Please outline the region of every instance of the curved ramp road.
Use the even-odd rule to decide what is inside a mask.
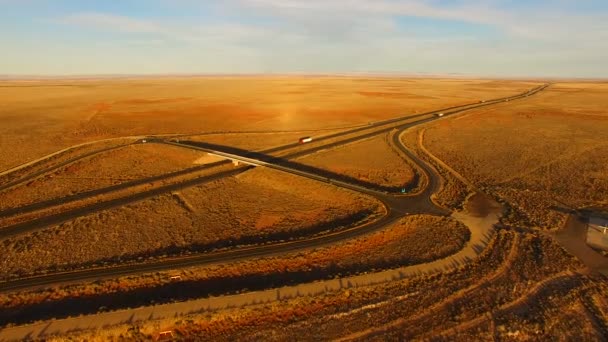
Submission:
[[[284,159],[292,159],[330,148],[346,144],[387,132],[397,128],[404,129],[440,118],[432,114],[443,113],[443,117],[448,115],[505,101],[506,97],[479,103],[452,107],[437,111],[387,120],[363,127],[319,137],[311,145],[315,146],[291,153],[278,159],[266,154],[303,146],[298,143],[294,143],[272,148],[259,152],[246,151],[229,147],[199,142],[174,143],[173,140],[167,141],[161,136],[151,136],[147,138],[141,138],[135,143],[142,143],[145,139],[146,143],[170,143],[182,146],[223,149],[221,152],[236,153],[244,157],[253,157],[274,164]],[[93,204],[32,220],[0,228],[0,239],[24,233],[38,230],[96,212],[146,199],[159,194],[157,189],[140,191],[136,194]],[[0,217],[4,217],[57,207],[63,204],[77,201],[100,195],[141,185],[148,182],[146,180],[140,180],[96,190],[66,197],[30,204],[0,212]],[[165,185],[161,187],[165,191],[173,191],[187,186],[198,185],[196,180],[201,178],[193,174],[201,168],[192,168],[177,172],[159,176],[153,180],[173,181],[177,176],[190,175],[194,176],[188,180],[177,182],[171,185]],[[389,126],[333,142],[320,145],[317,143],[329,139],[333,139],[386,125]],[[539,92],[548,86],[544,85],[518,95],[508,98],[513,99],[521,98]],[[392,123],[424,116],[427,118],[396,126]],[[226,162],[219,162],[216,164],[204,166],[204,168],[228,164]],[[317,169],[312,173],[319,173],[323,170]],[[407,152],[410,156],[414,154]],[[427,205],[431,202],[427,200]]]
[[[455,215],[455,218],[467,225],[471,231],[471,239],[467,247],[456,253],[445,258],[426,263],[390,269],[383,271],[291,285],[266,290],[250,291],[238,294],[221,295],[178,302],[145,306],[140,307],[54,320],[8,328],[0,331],[0,342],[3,337],[9,340],[21,340],[27,337],[32,338],[41,338],[48,336],[64,334],[78,327],[89,329],[103,329],[103,327],[124,324],[134,324],[138,322],[175,317],[199,313],[203,311],[227,309],[294,298],[301,296],[314,296],[349,288],[380,284],[408,277],[451,270],[456,266],[465,264],[477,257],[481,247],[486,245],[493,235],[493,226],[496,222],[498,216],[491,213],[484,217],[469,217],[465,215]],[[417,295],[415,292],[405,296]]]
[[[545,88],[550,85],[546,84],[532,89],[518,95],[462,105],[449,107],[442,109],[419,114],[399,117],[375,122],[369,125],[357,126],[348,130],[315,138],[315,142],[321,141],[359,132],[415,118],[441,113],[447,114],[460,112],[466,110],[495,104],[501,102],[527,97],[545,89]],[[130,136],[105,139],[78,144],[50,154],[5,171],[0,172],[0,176],[4,176],[9,174],[45,161],[53,157],[72,150],[76,148],[97,143],[125,139],[136,139],[136,143],[141,143],[145,140],[148,142],[163,141],[168,137],[180,137],[184,134],[164,134],[162,135],[136,136]],[[292,143],[262,151],[262,153],[272,153],[300,146],[300,143]],[[43,173],[48,173],[60,167],[47,168]],[[235,132],[238,133],[264,133],[264,131],[251,131],[249,132]],[[84,158],[91,155],[76,157],[72,162]],[[104,151],[96,151],[99,153]],[[71,162],[67,162],[64,166]],[[0,191],[4,189],[0,188]]]
[[[439,208],[430,200],[430,195],[439,189],[440,179],[435,170],[408,150],[399,138],[404,130],[417,125],[439,119],[471,109],[487,106],[504,101],[520,99],[538,93],[549,85],[545,85],[515,96],[418,115],[422,116],[442,112],[443,116],[434,116],[411,123],[396,126],[399,130],[393,137],[393,143],[416,163],[425,174],[428,179],[427,187],[417,195],[396,196],[333,179],[329,179],[318,174],[307,172],[272,162],[272,159],[260,160],[247,155],[241,155],[223,151],[209,150],[229,158],[245,161],[250,164],[268,167],[284,172],[335,185],[374,197],[382,203],[386,210],[386,215],[374,222],[328,234],[289,242],[242,248],[227,251],[168,259],[144,264],[128,264],[105,268],[79,270],[11,280],[0,283],[0,291],[4,292],[39,288],[72,282],[89,281],[121,276],[193,266],[217,264],[253,258],[280,255],[306,249],[327,246],[381,229],[395,222],[406,215],[414,213],[423,213],[439,215],[449,214],[445,209]],[[0,236],[10,236],[24,232],[39,229],[38,227],[65,221],[72,217],[82,216],[95,211],[106,209],[107,205],[101,202],[102,208],[88,208],[92,211],[77,209],[81,211],[56,218],[46,217],[37,222],[38,226],[29,222],[31,226],[0,228]],[[363,128],[335,134],[326,137],[334,137],[400,121],[405,119],[399,118],[389,120]],[[323,149],[336,146],[381,132],[372,132],[363,135],[324,145]],[[174,190],[169,187],[161,187],[150,193],[135,194],[135,200]],[[157,141],[190,148],[203,149],[200,147],[159,139]],[[270,150],[275,151],[301,145],[291,144]],[[129,202],[123,199],[119,199],[112,204],[122,205]],[[233,169],[233,173],[241,172],[248,168]],[[197,181],[180,186],[190,186],[198,184]],[[214,179],[228,175],[214,174]],[[385,132],[396,128],[390,127],[380,131]],[[309,149],[295,153],[311,153]]]
[[[16,215],[21,215],[37,211],[46,210],[73,202],[139,186],[150,182],[161,181],[171,182],[180,177],[192,175],[201,170],[216,166],[221,166],[229,163],[220,161],[215,163],[187,169],[144,179],[135,180],[104,188],[84,192],[25,205],[0,211],[0,218]],[[391,126],[381,130],[373,131],[345,139],[334,143],[321,145],[296,152],[291,153],[281,158],[296,158],[329,148],[350,143],[390,131],[396,127]],[[315,138],[315,144],[329,139],[333,139],[371,129],[398,121],[409,120],[423,116],[429,116],[430,112],[422,114],[384,121],[345,131]],[[183,147],[214,147],[235,150],[234,148],[218,145],[199,142],[175,143],[181,139],[175,138],[168,140],[157,137],[150,137],[146,139],[142,138],[133,143],[142,143],[145,139],[146,143],[168,143]],[[292,143],[256,152],[240,150],[244,155],[266,156],[264,158],[274,158],[267,154],[303,147],[298,143]],[[87,156],[79,156],[63,163],[59,166],[48,168],[37,173],[36,177],[52,172],[61,167],[85,158]],[[35,177],[27,177],[17,180],[9,187],[15,187]],[[71,216],[60,222],[56,221],[52,224],[61,223],[79,216]],[[46,227],[40,224],[44,221],[39,221],[35,226],[39,229]],[[10,229],[14,231],[12,227],[5,227]],[[3,236],[0,230],[0,238]]]

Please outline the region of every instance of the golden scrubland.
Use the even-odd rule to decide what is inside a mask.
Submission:
[[[471,231],[454,218],[423,215],[409,215],[383,229],[331,245],[279,255],[60,286],[38,290],[0,294],[0,321],[4,325],[111,310],[280,287],[340,277],[340,290],[260,302],[252,305],[122,325],[96,331],[74,332],[58,338],[81,340],[148,340],[158,338],[161,331],[170,330],[176,339],[237,340],[364,340],[604,340],[608,333],[607,279],[566,251],[561,240],[541,229],[559,228],[569,208],[608,206],[608,83],[561,82],[532,97],[468,111],[408,130],[401,138],[404,143],[438,170],[445,182],[434,200],[445,207],[465,210],[453,216],[470,223],[499,207],[495,202],[483,200],[486,193],[504,205],[504,214],[483,247],[470,242]],[[86,122],[72,121],[75,135],[54,143],[53,148],[72,141],[147,132],[192,134],[186,138],[256,150],[289,143],[315,129],[315,134],[392,117],[518,93],[539,83],[511,81],[273,77],[248,79],[216,78],[87,81],[38,93],[41,83],[29,90],[9,87],[17,99],[28,91],[55,104],[72,100],[90,113]],[[2,241],[1,276],[10,277],[79,268],[142,262],[270,242],[275,243],[332,232],[373,221],[385,211],[379,201],[328,185],[259,167],[240,174],[82,217],[55,227]],[[384,135],[299,158],[296,162],[382,186],[399,186],[414,179],[415,170],[390,147]],[[148,145],[116,149],[127,164],[103,171],[105,176],[145,177],[154,174],[136,167],[158,163],[161,172],[187,167],[196,152],[175,153],[165,161],[139,150]],[[430,271],[367,286],[341,285],[346,276],[411,265]],[[426,268],[425,264],[454,254],[471,247],[477,256],[460,263],[455,261],[440,270]],[[47,152],[33,143],[22,148],[24,158],[7,155],[7,166]],[[84,162],[71,165],[74,175],[91,173],[95,165]],[[206,134],[202,132],[275,130],[283,133]],[[110,164],[104,153],[91,159]],[[158,117],[169,118],[159,128]],[[53,137],[48,131],[40,141]],[[480,196],[467,196],[477,190]]]
[[[105,340],[158,338],[160,331],[171,331],[176,338],[188,339],[201,338],[217,340],[258,340],[262,339],[291,340],[305,336],[312,339],[379,340],[411,340],[436,338],[450,340],[529,340],[542,339],[602,340],[608,318],[608,304],[604,295],[608,288],[607,283],[597,276],[581,272],[582,265],[546,236],[537,233],[500,230],[478,259],[462,267],[441,274],[424,275],[377,285],[345,289],[312,297],[308,296],[232,309],[203,312],[186,316],[124,325],[98,330],[71,334],[60,337],[98,341]]]
[[[372,121],[517,93],[533,87],[534,83],[513,81],[416,79],[334,77],[194,77],[186,78],[24,81],[0,82],[0,146],[0,170],[4,170],[78,143],[113,137],[170,133],[189,134],[224,131],[272,131],[324,129],[364,124]]]
[[[0,267],[4,276],[11,274],[28,274],[38,271],[61,269],[70,269],[98,264],[132,261],[190,252],[203,252],[218,248],[318,234],[371,220],[384,210],[380,203],[370,198],[314,181],[259,167],[234,177],[227,178],[113,209],[107,210],[84,216],[57,226],[2,241],[4,257],[0,261]]]
[[[506,200],[511,207],[510,218],[512,223],[547,228],[557,228],[563,223],[564,215],[553,207],[574,208],[608,205],[608,141],[605,136],[608,129],[608,85],[604,83],[558,83],[537,95],[525,100],[473,111],[453,120],[446,120],[430,125],[425,134],[424,145],[434,154],[475,184]]]
[[[421,215],[407,217],[379,231],[331,246],[297,252],[281,256],[260,258],[217,265],[203,266],[165,272],[125,277],[119,279],[105,280],[86,285],[70,285],[41,291],[0,295],[0,302],[7,310],[46,304],[39,302],[44,299],[59,302],[63,301],[86,300],[94,302],[97,295],[102,297],[108,295],[132,297],[125,302],[116,302],[114,307],[135,306],[143,304],[149,294],[154,290],[164,292],[163,288],[183,285],[182,289],[172,295],[184,299],[202,294],[221,293],[228,291],[240,291],[249,286],[275,287],[287,284],[331,278],[339,274],[346,275],[400,266],[414,265],[443,258],[455,253],[462,249],[469,239],[469,231],[464,225],[450,218]],[[180,274],[180,283],[176,283],[170,279],[173,274]],[[86,304],[81,310],[90,310],[90,305]],[[0,312],[1,317],[7,312]]]
[[[163,144],[137,144],[125,146],[82,159],[41,177],[0,193],[0,209],[12,208],[39,201],[62,197],[90,190],[111,186],[133,180],[151,177],[196,166],[195,161],[207,154],[199,151],[190,150]]]
[[[414,180],[415,173],[413,169],[405,159],[401,157],[399,153],[392,149],[386,140],[388,135],[384,135],[329,150],[322,151],[296,160],[300,163],[328,170],[335,173],[348,176],[361,181],[385,187],[400,187],[408,185]]]

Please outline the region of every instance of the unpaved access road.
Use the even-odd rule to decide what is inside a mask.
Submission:
[[[0,341],[13,341],[31,338],[36,339],[83,330],[101,330],[108,326],[124,324],[133,324],[150,320],[167,319],[207,311],[242,307],[261,304],[303,296],[317,295],[342,289],[373,285],[419,275],[446,271],[464,264],[475,258],[487,244],[494,233],[494,226],[500,214],[500,209],[492,203],[488,203],[488,207],[494,208],[481,216],[477,213],[461,212],[455,213],[451,216],[465,224],[471,232],[471,239],[462,250],[448,257],[424,264],[402,267],[384,271],[296,285],[267,290],[247,292],[243,294],[229,295],[199,299],[182,302],[143,307],[49,321],[7,328],[0,331]]]
[[[383,228],[406,215],[414,213],[429,213],[437,215],[448,215],[445,209],[437,207],[429,198],[440,186],[440,179],[433,167],[418,158],[405,147],[399,138],[401,132],[416,125],[439,119],[470,109],[490,105],[498,102],[487,102],[483,104],[444,112],[444,116],[434,116],[398,126],[398,134],[393,134],[393,143],[416,163],[427,179],[426,187],[420,192],[414,195],[406,196],[384,193],[331,179],[319,179],[319,175],[276,163],[252,159],[250,155],[232,155],[235,159],[244,157],[254,164],[270,166],[278,170],[329,183],[375,197],[383,203],[386,209],[386,215],[378,221],[336,233],[298,241],[247,248],[240,248],[217,255],[206,255],[166,260],[157,263],[128,265],[107,268],[68,272],[14,280],[0,283],[0,291],[10,291],[58,285],[73,282],[87,281],[132,274],[214,263],[221,263],[248,258],[283,254],[299,250],[329,245]],[[463,264],[475,258],[483,249],[494,232],[493,227],[497,220],[500,210],[486,210],[485,215],[477,213],[453,213],[453,217],[468,226],[471,232],[471,239],[464,249],[449,257],[429,263],[391,270],[322,282],[316,282],[271,290],[254,292],[241,295],[217,297],[162,306],[163,315],[200,311],[201,305],[205,308],[219,308],[229,306],[259,303],[266,298],[272,300],[288,298],[298,295],[319,293],[346,287],[361,286],[397,279],[418,274],[445,271]],[[62,323],[53,328],[53,322],[48,322],[28,330],[29,325],[2,330],[0,337],[21,335],[21,337],[45,336],[53,331],[59,332],[68,327],[91,327],[92,322],[101,322],[98,315],[56,321]],[[123,310],[105,314],[108,322],[113,321],[129,322],[140,317],[144,320],[157,317],[152,313],[159,306],[136,309],[138,313],[131,311],[126,321]],[[509,99],[524,98],[543,90],[544,86]],[[183,308],[197,302],[198,310]],[[148,315],[140,316],[140,312],[144,312]]]

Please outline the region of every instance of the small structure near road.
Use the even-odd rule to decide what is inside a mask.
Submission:
[[[591,215],[589,219],[587,235],[587,243],[591,246],[595,248],[603,250],[608,251],[608,217]]]
[[[159,341],[169,341],[174,339],[174,336],[173,331],[169,330],[165,331],[163,331],[159,332],[158,337],[156,340]]]

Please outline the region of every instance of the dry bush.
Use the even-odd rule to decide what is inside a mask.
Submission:
[[[242,276],[249,274],[272,274],[278,272],[297,272],[316,270],[326,273],[327,268],[332,270],[328,275],[355,273],[367,269],[379,269],[397,266],[412,265],[436,260],[453,254],[464,247],[469,238],[469,230],[458,222],[450,219],[423,215],[407,217],[395,224],[381,231],[366,236],[341,243],[335,246],[321,248],[308,252],[303,252],[291,255],[237,263],[233,265],[223,265],[219,267],[210,267],[204,271],[208,277]]]
[[[608,87],[604,84],[558,84],[539,94],[526,100],[474,111],[460,118],[438,122],[427,131],[425,144],[437,156],[477,185],[507,202],[511,210],[507,223],[548,228],[555,228],[563,222],[565,215],[552,209],[552,206],[567,207],[604,206],[608,204],[605,195],[608,191],[608,144],[604,138],[608,125],[608,113],[605,108],[608,103]]]
[[[414,179],[414,171],[408,163],[387,144],[385,136],[379,136],[374,138],[317,153],[298,159],[298,162],[308,165],[328,170],[338,174],[343,174],[356,179],[385,187],[403,187],[409,185]]]
[[[322,296],[309,299],[314,309],[307,312],[302,299],[282,306],[282,311],[275,309],[258,310],[257,314],[246,314],[241,318],[234,318],[232,323],[216,324],[204,324],[200,318],[179,328],[187,336],[216,335],[221,338],[237,339],[249,336],[254,339],[263,339],[269,336],[279,339],[291,339],[297,336],[313,336],[317,339],[333,339],[356,332],[370,330],[387,323],[398,322],[375,337],[380,340],[429,338],[440,332],[465,324],[479,318],[491,317],[502,305],[516,303],[523,298],[534,304],[517,310],[501,311],[496,324],[504,339],[509,333],[520,329],[522,324],[528,328],[521,331],[522,336],[534,336],[542,338],[560,337],[560,330],[552,327],[561,314],[559,307],[554,307],[550,301],[567,296],[567,302],[572,303],[589,288],[597,294],[606,289],[606,283],[597,278],[579,275],[567,276],[554,283],[553,278],[563,270],[575,268],[581,266],[569,257],[557,245],[546,238],[534,235],[524,235],[517,241],[513,240],[517,233],[503,231],[499,233],[493,242],[477,261],[461,269],[429,277],[420,277],[372,287],[345,290],[341,293]],[[589,325],[572,322],[569,333],[573,336],[593,336],[589,331]],[[479,340],[488,329],[465,331],[455,330],[457,339],[473,336],[472,340]],[[528,296],[529,291],[537,284],[541,284],[540,297]],[[513,243],[519,246],[514,258],[508,255]],[[534,329],[541,332],[537,334],[525,334]],[[372,336],[363,335],[360,339],[369,340]],[[281,318],[291,312],[288,319]]]
[[[131,143],[135,141],[135,139],[124,138],[126,139],[114,139],[107,141],[101,141],[74,147],[63,152],[53,151],[58,153],[52,156],[44,158],[30,165],[4,175],[0,176],[0,185],[7,184],[11,182],[16,181],[34,173],[46,170],[59,164],[75,158],[84,157],[89,154],[104,153],[104,150],[120,147]]]
[[[141,260],[186,252],[202,252],[217,248],[239,244],[263,242],[270,239],[286,239],[292,236],[319,234],[325,231],[358,224],[372,219],[383,210],[375,200],[318,182],[259,167],[233,178],[227,178],[184,190],[180,193],[164,195],[130,205],[93,214],[41,231],[3,241],[3,257],[0,261],[0,267],[4,276],[15,273],[29,273],[37,270],[70,268],[105,263],[116,263],[128,260]]]
[[[0,193],[0,209],[7,209],[39,201],[62,197],[90,190],[97,189],[134,180],[163,174],[195,166],[193,162],[205,154],[200,152],[163,144],[139,144],[127,146],[90,157],[66,166],[52,173],[4,192]]]
[[[248,307],[223,310],[143,323],[140,330],[153,337],[160,327],[173,330],[180,339],[203,338],[217,340],[292,340],[303,336],[317,340],[335,339],[359,332],[370,332],[374,329],[389,324],[376,335],[361,335],[359,339],[367,340],[406,339],[457,339],[476,340],[497,338],[502,339],[558,339],[564,336],[581,337],[592,340],[600,340],[608,319],[608,307],[604,295],[608,289],[608,284],[600,277],[574,273],[581,265],[569,256],[553,241],[541,235],[500,230],[478,259],[463,267],[447,272],[430,276],[421,276],[379,285],[345,289],[316,296],[299,298]],[[123,326],[112,329],[111,337],[126,334],[130,327]],[[94,331],[72,335],[75,339],[95,337]]]
[[[234,77],[107,80],[62,81],[3,82],[0,91],[0,123],[0,145],[11,147],[0,149],[0,171],[78,143],[111,137],[171,133],[195,134],[204,132],[270,130],[303,130],[341,127],[394,117],[403,113],[413,113],[521,92],[534,86],[532,82],[509,81],[416,79],[333,77]],[[400,96],[375,96],[384,93]]]
[[[462,224],[448,218],[428,216],[413,216],[406,218],[384,230],[330,247],[321,248],[278,257],[270,257],[253,260],[185,269],[180,274],[185,287],[177,293],[172,290],[173,295],[188,296],[193,290],[213,293],[240,290],[250,284],[257,286],[278,286],[289,283],[368,271],[374,269],[427,262],[448,256],[463,248],[468,239],[469,232]],[[155,290],[159,286],[175,286],[168,275],[175,271],[101,281],[90,285],[78,285],[19,294],[0,295],[0,303],[6,307],[19,307],[35,305],[43,299],[56,301],[86,298],[92,303],[95,296],[118,295],[140,300]],[[112,305],[138,305],[135,303],[126,303],[121,300]],[[139,295],[132,296],[129,291],[141,292]]]
[[[402,136],[402,143],[411,151],[417,155],[420,159],[434,167],[437,173],[440,175],[442,184],[440,189],[437,193],[433,195],[433,199],[439,204],[444,207],[454,209],[461,210],[465,204],[467,197],[474,191],[465,184],[440,165],[439,165],[426,153],[421,148],[418,139],[420,129],[413,128],[406,131]]]

